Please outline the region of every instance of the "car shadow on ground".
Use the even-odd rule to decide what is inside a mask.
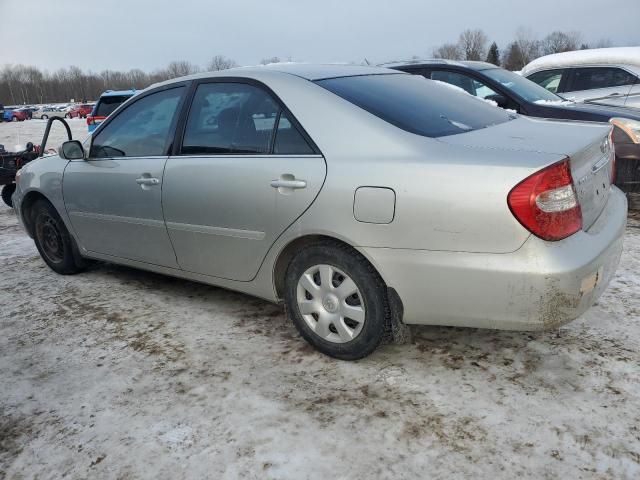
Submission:
[[[632,351],[619,339],[600,334],[594,335],[583,325],[564,327],[555,330],[526,332],[438,326],[419,326],[411,325],[411,341],[403,345],[383,345],[371,356],[358,362],[368,365],[392,362],[411,362],[439,364],[448,369],[457,370],[467,367],[494,373],[525,375],[536,370],[541,366],[553,369],[574,369],[578,371],[612,355],[623,361],[632,361]],[[302,354],[325,358],[305,343],[290,322],[286,319],[283,307],[248,295],[200,283],[117,265],[95,262],[86,274],[111,277],[123,285],[139,290],[148,291],[165,298],[168,303],[180,299],[186,302],[186,308],[192,307],[212,311],[224,311],[227,315],[220,318],[232,323],[233,328],[246,329],[247,335],[261,335],[290,343],[290,347],[299,350]],[[597,359],[591,358],[594,352],[599,352]]]

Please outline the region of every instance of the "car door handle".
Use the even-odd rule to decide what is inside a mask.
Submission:
[[[161,181],[157,178],[151,177],[141,177],[136,179],[136,183],[139,185],[143,186],[147,186],[158,185]]]
[[[286,179],[277,179],[279,180],[274,180],[270,182],[271,187],[276,188],[280,188],[299,189],[306,188],[307,184],[306,180]]]

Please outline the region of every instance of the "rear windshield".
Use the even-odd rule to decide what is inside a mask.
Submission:
[[[115,96],[107,96],[100,98],[97,104],[94,116],[103,116],[105,117],[112,113],[115,109],[131,96]]]
[[[421,76],[400,73],[391,74],[343,77],[316,81],[319,85],[354,104],[390,123],[406,131],[428,137],[439,137],[457,134],[479,129],[506,122],[512,118],[508,113],[472,96],[436,82],[428,80]]]

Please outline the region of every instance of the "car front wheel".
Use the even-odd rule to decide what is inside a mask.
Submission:
[[[384,283],[376,271],[363,256],[346,246],[336,243],[320,243],[305,248],[293,258],[287,270],[285,281],[285,301],[288,314],[301,335],[312,345],[324,354],[343,360],[355,360],[365,357],[374,351],[390,328],[390,310]]]
[[[57,273],[65,275],[78,273],[83,270],[86,264],[85,260],[81,258],[76,246],[64,223],[52,205],[48,201],[40,200],[33,206],[32,212],[34,240],[37,248],[42,258],[49,267]]]

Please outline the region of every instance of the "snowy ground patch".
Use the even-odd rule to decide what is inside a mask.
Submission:
[[[298,337],[278,306],[221,289],[108,264],[98,264],[77,276],[57,276],[44,265],[28,237],[18,227],[13,212],[3,206],[0,213],[0,478],[150,478],[211,478],[346,479],[377,478],[639,478],[640,466],[640,220],[631,218],[619,272],[597,305],[582,318],[554,332],[529,333],[434,327],[413,328],[413,344],[382,347],[369,358],[353,363],[335,361],[316,352]]]

